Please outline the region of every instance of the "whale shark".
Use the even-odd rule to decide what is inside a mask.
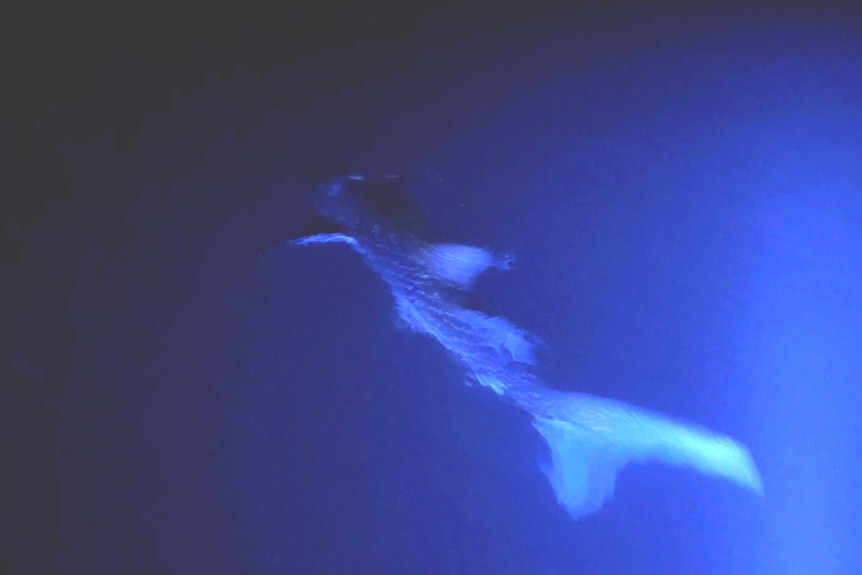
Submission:
[[[560,506],[575,520],[598,511],[612,498],[618,473],[631,462],[661,462],[687,468],[731,482],[755,494],[763,495],[763,484],[749,450],[738,441],[711,430],[623,402],[553,387],[543,376],[535,354],[542,340],[502,317],[491,315],[463,303],[478,277],[490,269],[510,270],[513,266],[513,257],[480,247],[427,241],[418,230],[415,204],[411,203],[405,178],[392,174],[339,176],[320,184],[315,194],[316,210],[330,224],[325,232],[308,234],[288,242],[293,246],[343,244],[355,251],[389,288],[400,323],[438,343],[463,370],[465,382],[485,388],[532,417],[532,425],[549,446],[550,460],[541,465]]]

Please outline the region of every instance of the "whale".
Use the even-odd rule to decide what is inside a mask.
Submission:
[[[749,451],[740,441],[698,425],[613,399],[572,391],[547,381],[537,359],[537,348],[544,345],[541,339],[500,316],[490,314],[465,303],[478,277],[490,270],[513,270],[514,257],[482,247],[431,241],[422,236],[417,207],[411,199],[406,178],[396,174],[353,174],[329,179],[315,188],[314,203],[318,214],[328,223],[326,231],[304,235],[286,242],[293,247],[342,245],[358,254],[389,289],[399,323],[447,350],[449,357],[462,368],[464,382],[485,388],[508,404],[529,414],[535,431],[546,441],[550,455],[541,465],[558,503],[575,521],[598,511],[612,499],[619,472],[629,464],[657,462],[687,468],[734,484],[751,493],[763,496],[763,481]]]

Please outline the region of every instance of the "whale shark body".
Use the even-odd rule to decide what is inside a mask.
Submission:
[[[409,226],[416,221],[403,180],[397,176],[355,176],[338,177],[321,185],[316,198],[319,213],[342,231],[308,235],[290,242],[294,246],[343,243],[361,255],[368,266],[386,283],[395,301],[396,314],[407,327],[438,342],[463,369],[466,382],[480,385],[533,416],[533,426],[548,444],[552,460],[542,467],[560,505],[576,520],[598,510],[612,497],[618,472],[631,461],[658,461],[688,467],[704,474],[724,478],[752,492],[762,495],[762,482],[748,450],[737,441],[712,431],[611,399],[554,389],[542,377],[535,355],[538,338],[505,320],[463,305],[460,295],[469,291],[477,277],[490,268],[510,269],[512,259],[482,248],[453,244],[435,244],[424,241]]]

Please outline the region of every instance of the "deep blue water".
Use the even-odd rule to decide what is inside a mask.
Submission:
[[[109,135],[63,144],[62,155],[75,198],[53,231],[33,231],[32,258],[53,261],[64,236],[103,218],[113,226],[90,234],[76,262],[67,304],[74,337],[56,438],[60,510],[53,564],[61,573],[524,574],[810,574],[858,572],[858,488],[862,350],[862,41],[840,17],[756,17],[750,15],[618,16],[612,12],[543,19],[444,39],[433,32],[452,13],[421,21],[405,40],[316,53],[257,74],[244,64],[172,91],[170,110],[143,116],[134,137],[121,147]],[[387,288],[347,249],[308,251],[273,246],[300,235],[314,214],[306,198],[315,177],[368,168],[410,174],[415,199],[435,237],[514,253],[517,269],[483,276],[475,294],[485,307],[540,336],[547,345],[540,356],[556,386],[636,403],[728,433],[749,446],[765,481],[763,499],[719,481],[659,465],[633,465],[622,472],[612,504],[575,523],[557,505],[537,462],[548,455],[525,415],[497,401],[489,391],[463,385],[460,370],[431,341],[398,328]],[[86,191],[123,188],[128,204],[103,209]],[[24,560],[14,573],[30,573]]]

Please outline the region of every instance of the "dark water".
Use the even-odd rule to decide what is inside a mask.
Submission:
[[[63,171],[50,183],[68,190],[49,210],[6,226],[19,251],[3,271],[10,293],[12,392],[3,407],[8,453],[2,555],[8,573],[165,573],[427,574],[857,573],[859,417],[862,369],[862,46],[845,13],[657,13],[595,9],[565,16],[498,14],[496,19],[441,9],[421,16],[367,23],[277,55],[262,39],[212,52],[154,85],[171,92],[168,108],[106,87],[92,93],[116,104],[92,120],[101,129],[51,141]],[[547,345],[541,358],[557,386],[628,401],[709,426],[748,444],[764,478],[763,500],[716,480],[661,466],[633,466],[622,472],[612,504],[576,523],[559,508],[536,462],[547,455],[524,415],[498,402],[486,390],[464,387],[459,369],[429,341],[396,327],[386,287],[345,248],[314,252],[271,247],[301,234],[313,215],[306,196],[315,178],[366,168],[409,173],[416,201],[435,237],[514,253],[518,268],[482,277],[476,296],[484,307],[539,335]]]

